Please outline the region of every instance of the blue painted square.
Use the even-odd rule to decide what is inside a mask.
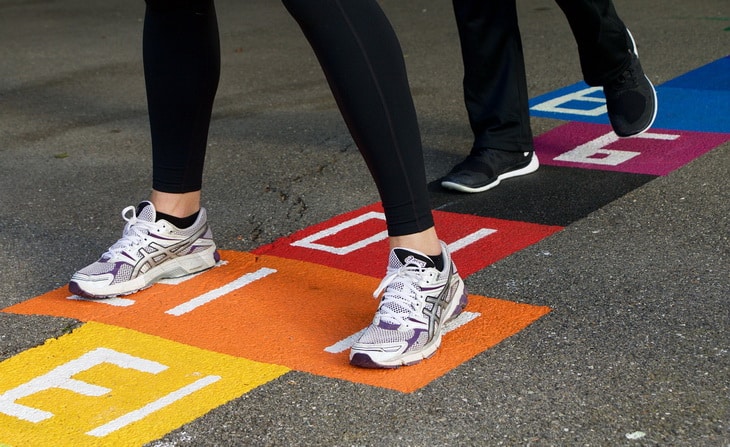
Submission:
[[[692,71],[656,87],[659,108],[653,128],[670,129],[709,132],[730,133],[730,55]],[[601,110],[601,100],[605,105],[605,98],[600,88],[589,91],[590,87],[582,81],[529,100],[531,116],[553,118],[561,120],[605,124],[609,123],[605,109]]]
[[[695,90],[709,90],[730,91],[730,55],[710,63],[671,80],[663,84],[662,87],[681,88]]]

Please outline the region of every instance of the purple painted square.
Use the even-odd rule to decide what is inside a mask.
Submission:
[[[570,122],[541,135],[535,139],[535,148],[541,164],[547,165],[571,167],[663,176],[677,169],[703,154],[730,140],[730,134],[657,129],[651,129],[643,134],[628,138],[618,138],[608,125],[574,122]]]

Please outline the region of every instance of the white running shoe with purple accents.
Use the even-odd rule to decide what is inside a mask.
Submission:
[[[370,368],[396,368],[403,365],[412,365],[434,354],[441,342],[444,323],[459,315],[468,302],[464,285],[448,252],[446,245],[441,242],[445,268],[440,272],[429,257],[417,251],[400,248],[391,249],[387,274],[373,295],[377,297],[384,291],[379,307],[371,324],[350,350],[350,363],[355,366]]]
[[[75,273],[69,283],[69,291],[76,295],[93,299],[108,298],[130,294],[150,286],[161,279],[173,278],[199,272],[212,267],[220,260],[207,220],[206,210],[202,207],[195,223],[190,228],[180,229],[163,219],[156,221],[156,211],[152,202],[142,202],[137,208],[130,206],[123,210],[122,216],[126,222],[122,237],[115,243],[95,262]]]

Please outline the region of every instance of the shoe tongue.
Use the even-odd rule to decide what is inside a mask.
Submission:
[[[137,219],[150,222],[156,222],[156,211],[154,205],[149,201],[142,201],[138,206],[136,211]]]
[[[394,268],[399,268],[408,264],[413,264],[418,266],[421,268],[435,268],[434,262],[427,256],[421,253],[401,248],[394,248],[393,254],[390,259],[390,265]]]
[[[402,319],[407,318],[413,309],[404,301],[404,298],[394,299],[384,299],[382,306],[389,308],[391,312],[380,315],[377,325],[382,328],[390,330],[398,328],[402,323]],[[397,270],[406,265],[415,265],[422,269],[430,267],[435,268],[434,262],[427,256],[421,253],[402,248],[394,248],[391,253],[389,261],[389,271]],[[405,292],[407,289],[404,282],[411,281],[407,279],[395,279],[387,288],[392,292]],[[401,293],[396,293],[394,297],[405,296]]]

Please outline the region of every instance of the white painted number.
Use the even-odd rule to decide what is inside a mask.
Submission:
[[[592,164],[608,166],[617,166],[641,154],[640,152],[611,149],[607,149],[608,146],[620,140],[620,139],[613,131],[581,145],[554,158],[554,160],[568,162]],[[644,133],[631,138],[637,138],[663,140],[671,141],[680,137],[678,135],[651,133]]]
[[[290,245],[341,255],[346,255],[352,252],[387,238],[387,231],[383,231],[365,239],[344,247],[335,247],[314,242],[333,235],[367,221],[375,219],[384,221],[385,217],[383,213],[375,212],[369,212],[362,215],[313,234],[303,239],[294,242]]]

